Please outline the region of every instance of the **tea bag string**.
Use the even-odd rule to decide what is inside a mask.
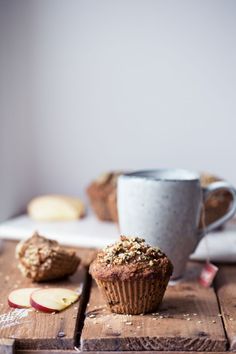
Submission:
[[[204,238],[203,242],[205,243],[206,253],[206,262],[209,263],[210,263],[210,252],[209,245],[207,237],[206,228],[206,219],[205,214],[206,216],[205,209],[205,204],[206,203],[202,202],[202,215],[201,219],[202,223],[202,228],[203,240]]]

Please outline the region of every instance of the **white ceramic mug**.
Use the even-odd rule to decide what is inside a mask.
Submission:
[[[160,247],[168,256],[171,260],[174,266],[174,270],[173,279],[181,277],[184,272],[186,264],[190,254],[194,251],[197,245],[204,234],[217,228],[231,218],[232,218],[236,211],[236,193],[234,188],[228,183],[224,181],[215,182],[211,184],[206,188],[202,189],[200,183],[200,176],[196,173],[180,169],[161,169],[155,170],[141,171],[125,174],[119,177],[118,182],[118,208],[120,233],[129,236],[139,236],[144,238],[151,245]],[[229,211],[222,217],[208,226],[203,232],[198,229],[200,218],[201,209],[204,201],[214,192],[222,189],[228,191],[232,194],[233,200]]]

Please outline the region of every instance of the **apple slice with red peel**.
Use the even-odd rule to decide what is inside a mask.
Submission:
[[[31,294],[35,291],[37,291],[41,288],[21,288],[23,289],[18,289],[14,290],[9,294],[8,299],[8,303],[10,307],[17,308],[29,308],[31,307],[30,300]]]
[[[46,289],[42,289],[35,291],[31,294],[30,303],[33,308],[39,311],[45,312],[49,313],[62,311],[73,303],[78,300],[80,294],[72,290],[63,288],[48,288]]]

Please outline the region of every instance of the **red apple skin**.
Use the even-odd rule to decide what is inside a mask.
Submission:
[[[28,308],[30,307],[18,305],[14,303],[12,303],[8,298],[8,305],[13,308],[23,309],[24,308]]]
[[[48,313],[56,312],[60,312],[59,311],[54,309],[50,309],[39,304],[35,302],[32,298],[32,296],[30,299],[30,303],[32,307],[36,310]]]

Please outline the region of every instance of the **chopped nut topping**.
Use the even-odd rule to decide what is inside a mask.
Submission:
[[[140,238],[136,237],[129,238],[124,236],[120,236],[120,241],[112,245],[106,247],[103,251],[98,257],[102,260],[105,261],[108,266],[112,264],[117,265],[127,264],[131,262],[147,262],[150,267],[154,266],[158,259],[165,256],[158,247],[152,247],[145,243],[145,240]]]

